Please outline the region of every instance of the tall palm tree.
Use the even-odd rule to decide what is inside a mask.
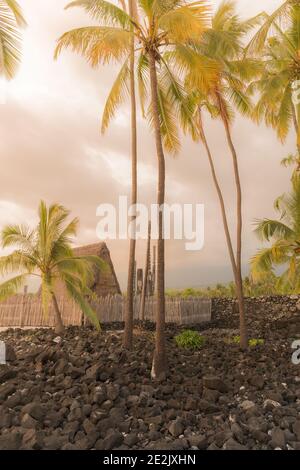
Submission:
[[[105,105],[103,113],[101,130],[103,134],[106,132],[112,120],[115,116],[117,109],[123,102],[127,94],[130,94],[131,114],[131,205],[135,206],[137,202],[138,185],[137,176],[138,150],[137,141],[137,112],[135,74],[135,39],[133,35],[130,52],[123,62],[116,79],[111,89]],[[136,230],[135,224],[136,218],[134,215],[131,219],[131,230],[128,269],[127,292],[125,307],[124,347],[129,350],[132,348],[133,336],[134,300],[134,286],[135,264],[136,240],[135,234]],[[137,7],[136,0],[120,0],[119,2],[124,12],[128,11],[131,18],[137,18]],[[98,6],[93,2],[84,2],[90,4],[91,10],[87,10],[91,17],[98,19],[97,14],[93,8]],[[69,8],[76,5],[70,4],[65,8]]]
[[[217,78],[205,87],[192,87],[188,76],[185,85],[192,90],[195,109],[198,132],[207,154],[214,183],[217,193],[221,209],[224,230],[236,287],[236,293],[239,305],[241,348],[246,349],[248,345],[244,301],[242,273],[242,193],[237,152],[232,137],[231,126],[234,115],[233,106],[243,115],[249,115],[251,111],[251,103],[246,92],[246,84],[252,76],[256,76],[260,69],[257,61],[244,57],[243,42],[246,36],[257,23],[259,18],[253,18],[243,22],[236,13],[236,3],[231,0],[225,0],[218,8],[212,20],[212,27],[202,35],[202,39],[196,46],[196,50],[203,56],[214,63],[217,70]],[[208,110],[212,117],[221,119],[226,133],[227,140],[232,157],[236,188],[237,200],[237,242],[236,253],[234,251],[223,193],[217,173],[212,153],[205,133],[202,114],[204,109]]]
[[[131,200],[131,205],[134,206],[137,204],[138,180],[137,169],[138,158],[137,137],[137,109],[136,96],[135,73],[135,39],[133,35],[129,60],[129,68],[130,82],[129,87],[130,91],[131,111]],[[132,232],[130,238],[129,263],[128,268],[127,294],[126,299],[125,314],[124,347],[129,350],[132,349],[133,337],[134,301],[134,287],[135,265],[136,241],[136,226],[135,228],[136,217],[132,216],[131,222]],[[103,120],[104,127],[108,124],[114,112],[108,111],[116,108],[117,101],[122,101],[120,85],[124,77],[122,73],[122,69],[127,66],[125,61],[121,70],[121,82],[119,76],[111,91],[109,98],[106,104]],[[128,10],[130,17],[137,19],[137,7],[136,0],[128,0]],[[124,0],[120,1],[123,11],[126,11],[126,4]],[[110,116],[106,115],[107,111]]]
[[[257,222],[256,232],[260,239],[265,242],[271,242],[271,246],[260,250],[251,260],[252,275],[254,279],[259,280],[267,274],[274,273],[274,268],[281,266],[285,267],[284,273],[280,276],[278,286],[281,292],[289,292],[300,293],[300,176],[298,172],[294,172],[292,180],[292,192],[289,194],[285,194],[275,201],[275,209],[280,215],[280,220],[265,219]]]
[[[135,39],[133,35],[130,56],[130,88],[131,110],[131,165],[132,163],[131,201],[132,207],[137,204],[138,179],[137,170],[137,161],[138,157],[137,140],[137,110],[136,97],[135,74]],[[125,348],[130,349],[132,348],[133,336],[134,301],[134,286],[135,264],[136,242],[136,229],[135,225],[137,217],[133,216],[131,221],[133,233],[131,233],[130,240],[129,265],[128,270],[128,279],[126,303],[125,316],[124,344]],[[136,0],[128,0],[128,9],[130,17],[137,19],[137,9]]]
[[[168,60],[172,61],[172,53],[165,60],[162,55],[167,51],[171,52],[181,48],[198,38],[206,27],[209,20],[209,13],[207,1],[188,2],[183,0],[138,0],[139,19],[133,18],[121,9],[109,2],[98,0],[78,0],[69,5],[82,7],[96,19],[100,21],[102,25],[76,29],[66,33],[59,39],[56,53],[56,57],[63,48],[71,48],[85,57],[94,67],[113,61],[121,61],[130,55],[133,38],[136,38],[139,66],[139,70],[148,69],[149,73],[151,103],[149,117],[154,130],[157,157],[158,175],[157,204],[162,208],[165,201],[165,162],[164,143],[167,147],[169,140],[175,136],[174,123],[170,103],[164,90],[158,84],[158,71],[162,62]],[[167,365],[165,342],[165,246],[163,234],[163,210],[159,210],[159,230],[157,268],[157,301],[156,340],[152,371],[152,377],[157,379],[165,376]],[[144,86],[139,89],[145,91]]]
[[[39,222],[36,228],[32,229],[26,225],[18,226],[6,226],[1,233],[1,241],[3,249],[14,246],[18,248],[10,254],[0,258],[0,272],[2,276],[14,273],[19,273],[0,285],[0,299],[2,300],[16,293],[26,282],[28,276],[38,276],[41,280],[41,292],[44,311],[46,315],[50,304],[52,300],[56,316],[56,332],[61,334],[64,329],[62,318],[55,292],[57,283],[63,283],[69,295],[89,318],[99,330],[99,322],[95,313],[86,298],[93,295],[89,288],[94,277],[94,268],[106,268],[103,262],[98,256],[74,256],[71,246],[72,237],[76,235],[79,222],[76,218],[68,222],[69,211],[60,205],[54,204],[47,208],[46,204],[42,201],[39,207]]]
[[[262,76],[251,84],[249,89],[250,93],[259,93],[259,99],[255,109],[253,117],[258,122],[264,119],[266,124],[276,130],[279,139],[284,143],[291,128],[294,127],[296,134],[296,144],[297,152],[296,165],[300,170],[300,101],[299,96],[300,86],[296,82],[300,77],[300,3],[290,0],[285,2],[271,15],[264,15],[264,22],[247,47],[247,51],[249,55],[259,56],[263,62]],[[298,90],[294,89],[294,84]]]
[[[26,24],[21,8],[16,0],[0,0],[0,77],[3,76],[8,79],[12,79],[15,75],[21,59],[21,38],[20,29],[24,27]]]

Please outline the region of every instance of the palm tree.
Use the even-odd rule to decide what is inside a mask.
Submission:
[[[95,313],[85,297],[93,295],[89,288],[94,277],[94,266],[101,269],[105,268],[103,261],[98,256],[74,256],[71,246],[72,237],[76,235],[79,222],[76,218],[68,222],[69,211],[62,206],[55,204],[48,208],[42,200],[39,207],[39,222],[36,228],[32,229],[25,225],[19,226],[6,226],[1,233],[2,248],[17,246],[17,249],[10,254],[0,258],[0,275],[19,273],[0,285],[0,299],[2,300],[16,293],[26,282],[28,276],[38,276],[41,280],[41,293],[44,313],[47,314],[50,301],[52,300],[56,316],[56,333],[61,334],[64,328],[55,292],[57,283],[63,283],[69,295],[79,306],[99,330],[99,322]]]
[[[103,135],[106,132],[112,120],[115,116],[117,109],[124,101],[128,93],[130,94],[131,112],[131,205],[135,206],[137,202],[138,185],[137,178],[137,162],[138,158],[137,137],[137,111],[136,96],[135,73],[135,40],[133,35],[130,52],[123,62],[116,79],[111,89],[105,105],[103,113],[101,131]],[[128,271],[127,290],[125,309],[124,347],[129,350],[132,348],[133,336],[134,300],[134,286],[135,264],[136,240],[135,234],[136,230],[135,224],[136,218],[134,215],[131,219],[131,230]],[[131,18],[137,18],[137,7],[136,0],[128,0],[128,9],[125,0],[120,0],[119,2],[124,12],[128,11]],[[92,18],[98,19],[97,6],[97,2],[84,2],[88,12]],[[66,8],[78,5],[70,4]]]
[[[130,88],[131,110],[131,143],[132,147],[131,152],[132,171],[131,196],[131,203],[133,207],[137,204],[138,179],[137,172],[137,161],[138,157],[137,142],[137,110],[136,97],[135,74],[135,39],[133,36],[130,54]],[[134,215],[131,221],[133,233],[131,234],[130,243],[127,294],[126,300],[125,319],[124,342],[124,347],[130,350],[132,348],[133,336],[134,301],[134,287],[135,265],[136,239],[136,225],[135,227],[136,218]],[[136,0],[128,0],[128,9],[130,17],[137,19],[137,9]]]
[[[196,49],[201,56],[215,64],[218,77],[205,87],[191,87],[190,76],[187,77],[186,86],[192,90],[198,133],[206,151],[214,183],[217,193],[221,209],[224,230],[236,287],[236,293],[239,305],[241,346],[244,350],[248,347],[242,276],[242,193],[237,152],[233,140],[231,132],[231,124],[234,116],[233,105],[242,115],[249,115],[251,111],[251,103],[246,93],[246,83],[251,77],[256,76],[260,68],[258,62],[244,57],[243,41],[245,37],[257,23],[259,18],[254,18],[242,22],[236,13],[235,1],[226,0],[218,8],[212,20],[212,27],[202,35],[202,40],[197,44]],[[223,193],[217,174],[213,157],[204,129],[202,113],[205,108],[213,118],[219,117],[222,121],[226,134],[227,140],[232,157],[237,197],[237,246],[235,254],[231,236]]]
[[[190,3],[183,0],[138,0],[139,18],[133,18],[121,9],[109,2],[98,0],[77,0],[69,5],[82,7],[96,19],[100,21],[102,25],[76,29],[66,33],[59,39],[56,51],[56,57],[63,48],[71,48],[85,57],[95,67],[113,61],[120,62],[130,55],[132,43],[134,39],[138,45],[137,49],[140,75],[140,91],[144,102],[145,94],[143,71],[148,70],[149,74],[151,103],[148,115],[154,130],[158,168],[158,181],[157,200],[158,206],[162,208],[165,201],[165,155],[164,150],[176,136],[173,114],[167,92],[158,84],[158,72],[162,63],[166,64],[167,60],[171,61],[174,57],[171,53],[182,48],[199,37],[209,22],[209,11],[206,1],[198,1]],[[156,340],[152,371],[152,377],[158,379],[165,376],[167,365],[165,342],[165,246],[163,234],[163,211],[161,208],[158,221],[159,231],[157,267],[157,301]],[[164,58],[163,53],[169,51],[168,57]]]
[[[124,100],[125,94],[129,91],[130,95],[131,109],[131,205],[135,206],[137,202],[138,185],[137,178],[137,162],[138,158],[137,137],[137,111],[136,96],[135,73],[135,40],[133,36],[132,41],[130,54],[125,60],[109,94],[104,110],[102,120],[102,133],[105,133],[112,119],[115,115],[117,108]],[[133,335],[134,301],[134,284],[135,266],[136,236],[135,238],[136,229],[135,225],[136,217],[132,215],[131,222],[131,230],[128,271],[127,290],[125,309],[124,347],[129,350],[132,349]],[[128,0],[128,10],[130,17],[137,18],[137,9],[136,0]],[[123,11],[127,12],[126,0],[119,0]],[[94,17],[94,10],[88,12]]]
[[[3,76],[8,79],[12,79],[15,75],[21,59],[21,41],[20,28],[23,28],[26,24],[21,8],[16,0],[0,0],[0,51],[1,49],[0,58],[0,77]]]
[[[300,79],[300,3],[292,0],[287,0],[271,15],[264,15],[264,23],[247,46],[247,53],[256,56],[260,56],[263,62],[263,75],[250,86],[249,92],[254,93],[259,93],[260,97],[256,106],[253,117],[258,122],[264,119],[266,124],[276,130],[279,139],[284,143],[291,128],[294,127],[296,134],[296,140],[297,156],[295,160],[296,165],[300,170],[300,100],[294,86],[300,89],[296,81]]]
[[[251,260],[252,275],[255,280],[260,280],[270,273],[274,274],[274,269],[278,266],[283,266],[286,268],[284,272],[280,277],[277,286],[281,292],[289,292],[300,293],[300,176],[298,172],[294,172],[292,180],[292,192],[289,194],[285,194],[275,201],[275,209],[280,215],[280,220],[265,219],[257,222],[256,232],[260,239],[265,242],[271,242],[271,246],[260,250]]]

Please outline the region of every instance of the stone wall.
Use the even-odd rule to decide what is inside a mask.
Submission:
[[[278,328],[286,326],[288,324],[289,326],[300,323],[300,295],[292,295],[290,296],[274,296],[251,298],[246,298],[245,301],[247,320],[248,324],[250,325],[264,318],[267,324],[271,323]],[[239,322],[237,301],[235,299],[225,298],[216,298],[212,300],[212,321],[218,326],[233,328],[238,327]]]

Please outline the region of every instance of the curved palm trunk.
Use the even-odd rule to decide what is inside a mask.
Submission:
[[[237,284],[237,269],[235,257],[229,227],[224,199],[220,185],[217,176],[213,159],[206,137],[203,126],[202,115],[201,109],[199,106],[199,128],[202,141],[206,150],[214,183],[218,196],[221,210],[224,230],[229,254],[235,281]]]
[[[61,314],[55,294],[52,294],[52,298],[54,307],[56,320],[55,333],[60,335],[61,334],[64,332],[64,326],[62,320]]]
[[[237,274],[236,281],[236,286],[239,310],[240,326],[240,344],[242,349],[246,350],[248,347],[248,340],[245,313],[245,306],[243,289],[242,272],[241,263],[242,265],[242,225],[243,221],[242,214],[242,194],[239,170],[237,154],[233,143],[229,126],[228,120],[223,111],[223,106],[219,94],[217,95],[221,113],[221,117],[224,125],[227,141],[232,155],[237,197],[237,240],[236,263]]]
[[[157,301],[156,324],[156,340],[151,375],[153,379],[161,380],[164,379],[167,367],[167,363],[165,343],[165,247],[163,231],[163,210],[160,210],[158,223],[159,225],[159,233],[157,249]],[[158,187],[157,202],[160,209],[164,205],[165,199],[165,158],[163,148],[159,116],[158,93],[158,88],[156,64],[155,50],[150,50],[149,53],[152,109],[155,133],[156,146],[158,163]]]
[[[134,294],[133,290],[134,286],[135,262],[136,241],[135,237],[136,227],[135,228],[136,217],[134,216],[131,221],[131,225],[134,233],[131,234],[130,243],[128,274],[127,294],[125,310],[125,320],[124,343],[124,347],[129,350],[132,349],[133,337],[134,304]],[[130,84],[131,106],[131,152],[132,176],[131,205],[137,205],[137,122],[136,101],[135,78],[135,66],[134,43],[134,38],[133,41],[130,59]],[[129,0],[129,13],[133,18],[135,10],[134,0]]]

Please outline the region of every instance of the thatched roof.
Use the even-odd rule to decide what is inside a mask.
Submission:
[[[106,262],[108,268],[103,272],[96,268],[95,273],[94,284],[90,287],[92,291],[100,297],[113,294],[121,294],[121,292],[119,284],[110,255],[110,253],[107,247],[106,243],[102,242],[94,244],[80,247],[74,249],[74,254],[78,256],[89,255],[99,256],[102,260]],[[57,297],[65,297],[66,295],[65,289],[63,285],[60,284],[55,288]]]

